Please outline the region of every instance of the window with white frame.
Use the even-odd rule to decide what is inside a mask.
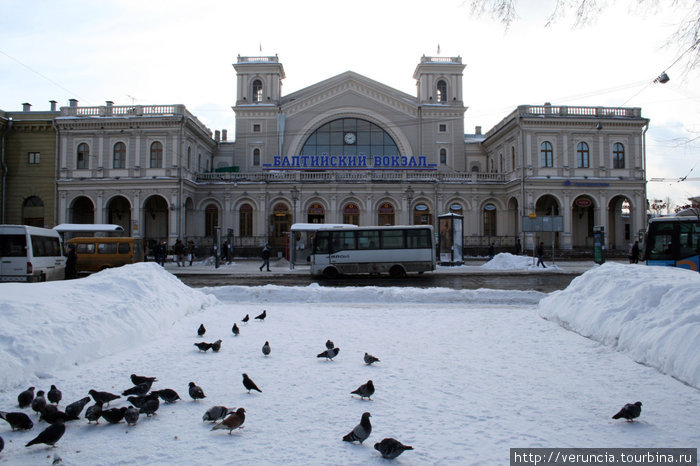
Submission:
[[[577,146],[577,168],[589,168],[590,156],[589,145],[585,142],[579,142]]]
[[[80,143],[77,148],[76,169],[85,169],[89,168],[89,153],[90,149],[87,143]]]
[[[541,167],[546,168],[553,167],[553,148],[552,144],[548,141],[544,141],[541,145]]]
[[[39,164],[40,162],[40,153],[38,152],[28,152],[28,162],[30,165],[33,164]]]
[[[151,144],[150,153],[150,168],[163,168],[163,147],[162,142],[156,141]]]
[[[126,150],[126,146],[124,142],[116,142],[113,147],[113,168],[118,169],[125,168]]]
[[[613,146],[613,168],[618,169],[625,169],[625,149],[623,143],[615,143]]]

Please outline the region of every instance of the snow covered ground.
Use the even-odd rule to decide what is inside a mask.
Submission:
[[[45,391],[54,383],[64,392],[61,407],[86,395],[90,388],[118,393],[130,387],[130,373],[159,377],[153,389],[174,388],[184,400],[161,406],[156,417],[140,419],[137,425],[88,425],[86,420],[69,422],[57,448],[23,446],[46,426],[31,410],[24,409],[36,423],[30,432],[14,432],[0,420],[0,435],[5,442],[0,464],[50,464],[55,453],[67,464],[387,464],[371,446],[388,436],[415,447],[394,461],[398,464],[507,464],[510,447],[697,447],[700,442],[698,375],[700,339],[700,275],[681,270],[610,264],[594,268],[559,292],[391,288],[253,287],[191,289],[152,262],[105,271],[70,283],[0,284],[0,411],[20,411],[16,396],[29,385]],[[202,421],[203,412],[215,405],[246,408],[244,428],[230,435]],[[363,411],[372,413],[373,432],[363,445],[353,445],[341,440],[359,421]],[[644,405],[639,422],[614,421],[610,417],[625,403],[640,400]],[[350,392],[371,378],[377,390],[370,401],[351,396]],[[341,350],[334,362],[316,358],[330,337]],[[199,352],[193,342],[223,340],[221,352]],[[208,397],[195,403],[186,393],[190,380],[201,386]],[[245,371],[263,391],[248,394],[240,381]],[[382,360],[369,367],[362,362],[366,351]],[[262,323],[251,318],[265,308],[268,316]],[[269,340],[272,354],[263,357],[261,346]],[[208,330],[202,338],[195,333],[202,322]],[[236,338],[230,331],[235,321],[242,331]],[[122,398],[111,406],[128,405]],[[251,323],[240,322],[249,313]]]

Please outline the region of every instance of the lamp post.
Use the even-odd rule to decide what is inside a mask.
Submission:
[[[412,218],[411,220],[412,213],[411,208],[413,199],[414,191],[409,184],[405,192],[407,200],[408,220],[408,224],[411,225],[412,223]]]
[[[295,238],[290,228],[289,237],[289,265],[290,269],[294,269],[294,254],[296,247],[295,242]],[[296,204],[299,198],[299,192],[296,186],[294,186],[291,191],[291,197],[293,202],[292,219],[292,225],[296,224]]]

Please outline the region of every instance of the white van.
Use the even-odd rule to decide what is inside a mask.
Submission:
[[[58,232],[54,230],[23,225],[0,225],[0,282],[14,281],[25,282],[32,282],[52,280],[61,280],[65,278],[65,266],[66,258],[62,247],[61,238]]]

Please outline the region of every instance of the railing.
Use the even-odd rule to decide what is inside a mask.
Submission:
[[[237,63],[278,63],[278,56],[243,56],[237,55]]]
[[[421,63],[454,63],[461,64],[463,59],[459,56],[457,57],[434,57],[422,55],[421,59]]]
[[[443,173],[412,171],[378,171],[335,171],[313,172],[294,171],[286,172],[279,171],[247,173],[236,173],[232,172],[222,173],[197,173],[193,176],[197,182],[205,183],[209,182],[246,183],[396,183],[419,182],[433,183],[437,182],[446,183],[505,183],[508,179],[505,173],[477,173],[473,172],[453,173]]]
[[[635,107],[631,108],[627,107],[603,107],[563,106],[554,106],[546,104],[545,105],[535,106],[525,105],[518,107],[518,111],[521,115],[550,116],[556,117],[559,116],[569,116],[616,117],[641,118],[641,109]]]

